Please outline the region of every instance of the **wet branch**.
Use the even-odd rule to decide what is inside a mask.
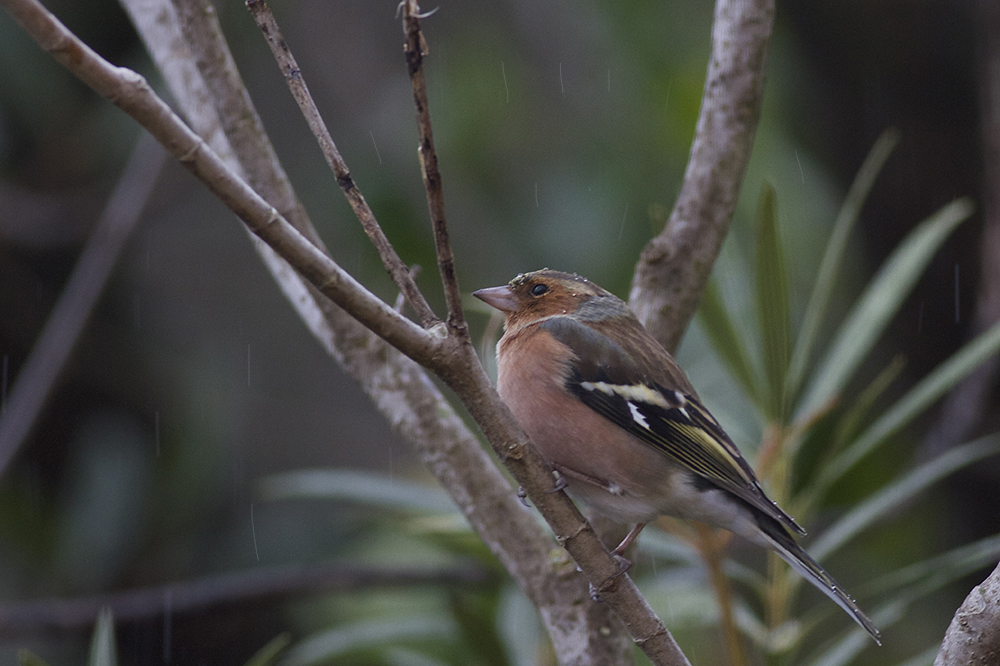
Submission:
[[[993,571],[981,584],[974,587],[955,614],[945,634],[943,642],[934,662],[934,666],[963,666],[976,663],[993,663],[1000,652],[1000,564]]]
[[[368,204],[356,184],[315,104],[296,61],[281,33],[278,25],[270,9],[263,0],[246,0],[246,5],[266,40],[275,58],[291,92],[319,145],[325,158],[345,196],[379,254],[387,271],[413,308],[424,327],[431,327],[439,321],[411,276],[408,267],[400,258],[382,230]]]
[[[70,277],[34,346],[17,376],[0,420],[0,477],[2,475],[32,430],[73,350],[126,242],[130,237],[151,193],[166,157],[150,136],[142,132],[130,158],[102,214],[82,251]]]
[[[403,16],[403,27],[405,42],[404,50],[412,89],[418,124],[420,163],[433,230],[437,259],[449,314],[448,319],[449,326],[463,336],[467,335],[467,328],[462,310],[461,295],[454,269],[454,258],[448,237],[442,181],[434,145],[425,78],[423,68],[423,59],[426,54],[426,43],[420,28],[420,11],[416,0],[404,0],[401,5]]]
[[[755,137],[763,96],[768,44],[773,25],[774,0],[717,0],[712,31],[712,48],[699,117],[680,193],[664,230],[646,245],[637,264],[630,295],[630,305],[649,331],[671,352],[676,349],[696,309],[731,222]]]
[[[57,598],[0,603],[0,634],[90,628],[103,607],[110,607],[117,621],[131,621],[161,616],[165,613],[182,614],[196,612],[207,608],[303,593],[342,592],[379,587],[447,586],[458,587],[482,586],[491,582],[491,575],[481,567],[474,566],[434,569],[382,569],[339,563],[325,563],[253,569],[173,583],[77,598]]]

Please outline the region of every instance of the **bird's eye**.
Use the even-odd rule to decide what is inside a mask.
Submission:
[[[549,289],[547,285],[543,284],[535,284],[531,289],[531,293],[535,296],[540,296],[546,293]]]

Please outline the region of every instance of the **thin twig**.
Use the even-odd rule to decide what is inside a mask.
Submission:
[[[718,603],[720,614],[720,622],[728,653],[730,666],[745,666],[746,659],[738,629],[734,620],[732,604],[732,589],[723,565],[725,547],[729,541],[730,533],[722,533],[702,523],[695,523],[698,537],[697,546],[709,572],[712,586]]]
[[[415,360],[427,363],[437,355],[440,337],[426,331],[400,315],[369,291],[289,224],[287,220],[258,195],[195,134],[191,131],[155,93],[144,78],[132,70],[111,65],[81,41],[36,0],[2,0],[2,3],[27,32],[52,56],[100,94],[113,102],[140,123],[176,158],[199,179],[261,238],[334,302],[348,310],[362,323]]]
[[[335,144],[317,108],[296,61],[281,33],[274,16],[264,0],[246,0],[247,7],[264,36],[307,123],[317,140],[325,158],[345,196],[379,254],[387,271],[413,308],[424,327],[429,328],[440,321],[432,310],[409,273],[408,267],[400,258],[382,230],[369,206],[357,186]]]
[[[183,39],[183,52],[189,53],[197,69],[181,81],[188,88],[199,87],[198,98],[204,101],[200,109],[192,109],[192,104],[179,100],[193,129],[208,142],[224,158],[231,153],[236,159],[230,163],[246,179],[250,186],[272,204],[298,230],[325,253],[326,248],[294,191],[271,143],[227,45],[214,7],[209,0],[164,0],[176,11],[176,23]],[[163,39],[163,33],[168,31],[167,19],[162,11],[156,14],[156,39]],[[125,0],[124,4],[136,19],[140,0]],[[144,37],[151,32],[138,26]],[[176,55],[169,66],[178,67]],[[215,111],[208,114],[204,107]],[[172,89],[178,85],[171,82]]]
[[[139,620],[165,614],[165,599],[169,596],[169,611],[173,614],[192,613],[209,607],[309,592],[343,592],[381,587],[447,586],[464,587],[491,584],[493,577],[479,565],[434,569],[405,568],[401,569],[383,569],[339,563],[324,563],[257,568],[163,585],[70,599],[54,598],[29,601],[0,603],[0,635],[15,632],[38,632],[54,629],[72,629],[91,625],[103,607],[111,607],[117,621]]]
[[[402,4],[405,41],[405,55],[409,73],[418,122],[420,162],[434,236],[437,259],[449,313],[448,319],[449,327],[467,337],[467,329],[462,308],[461,294],[455,273],[454,258],[448,236],[441,176],[434,144],[425,79],[422,65],[426,50],[426,44],[419,23],[420,11],[416,0],[404,0]]]
[[[92,310],[104,288],[121,251],[130,236],[149,198],[166,155],[146,132],[142,132],[114,191],[84,248],[69,279],[35,345],[18,374],[0,419],[0,476],[4,473],[14,456],[30,433],[78,339]]]

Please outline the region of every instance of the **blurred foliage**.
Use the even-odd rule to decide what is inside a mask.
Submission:
[[[229,214],[175,164],[161,184],[32,439],[0,483],[0,596],[7,601],[88,595],[276,564],[342,559],[375,567],[453,566],[471,559],[493,572],[497,567],[401,441],[295,320]],[[969,134],[976,126],[969,78],[971,22],[964,9],[941,3],[779,4],[763,116],[737,216],[701,314],[680,350],[680,360],[714,413],[748,455],[772,421],[803,424],[803,390],[825,408],[830,394],[814,378],[840,368],[834,338],[874,267],[931,211],[976,188]],[[449,3],[426,22],[431,103],[461,284],[469,291],[542,266],[576,271],[624,296],[639,249],[661,228],[683,175],[707,65],[711,2]],[[983,337],[953,357],[963,338],[970,301],[977,287],[967,248],[975,246],[974,227],[966,223],[926,257],[922,275],[848,383],[825,383],[846,397],[790,443],[793,456],[768,478],[817,535],[853,537],[824,564],[876,614],[907,613],[883,651],[865,650],[856,663],[900,663],[942,631],[974,579],[952,581],[995,552],[996,521],[975,482],[921,490],[936,470],[966,464],[985,442],[921,465],[916,442],[929,417],[913,422],[994,343]],[[302,663],[318,653],[349,664],[548,664],[554,660],[529,603],[500,577],[485,586],[366,590],[246,604],[116,623],[119,663]],[[135,124],[68,75],[0,12],[0,268],[0,353],[6,394],[134,143]],[[440,307],[416,154],[415,124],[392,2],[306,0],[271,3],[352,173],[404,260],[425,266],[419,282]],[[338,262],[387,299],[396,296],[293,105],[270,55],[241,3],[217,3],[224,30],[284,164]],[[647,529],[635,567],[640,586],[695,663],[721,663],[717,612],[698,557],[678,538]],[[734,546],[727,568],[740,596],[736,617],[745,634],[764,645],[802,639],[797,656],[833,660],[864,646],[828,600],[791,582],[786,593],[799,626],[785,635],[760,620],[767,582],[759,553]],[[46,5],[106,58],[159,80],[119,7],[110,0],[51,0]],[[0,663],[86,664],[92,629],[0,635]],[[887,126],[898,126],[900,147],[864,209],[866,187],[847,189],[864,153]],[[260,501],[290,469],[337,470],[338,496]],[[781,221],[756,213],[763,182],[773,182]],[[836,213],[845,193],[859,228],[849,235]],[[787,302],[767,311],[757,296],[787,287]],[[845,262],[831,273],[825,260],[834,244]],[[961,261],[961,295],[954,295],[953,274]],[[486,317],[472,316],[477,334],[488,326]],[[784,262],[784,275],[760,271]],[[903,20],[912,30],[885,30]]]

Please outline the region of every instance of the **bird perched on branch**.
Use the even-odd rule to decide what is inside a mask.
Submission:
[[[663,514],[722,527],[772,550],[841,607],[879,643],[879,631],[838,583],[795,542],[790,533],[806,534],[794,519],[766,496],[749,464],[701,401],[676,361],[644,328],[621,299],[578,275],[546,269],[516,276],[508,285],[478,290],[474,295],[505,314],[505,331],[498,344],[498,393],[546,460],[565,478],[567,493],[615,521],[636,525],[613,552],[620,557],[647,522]]]

